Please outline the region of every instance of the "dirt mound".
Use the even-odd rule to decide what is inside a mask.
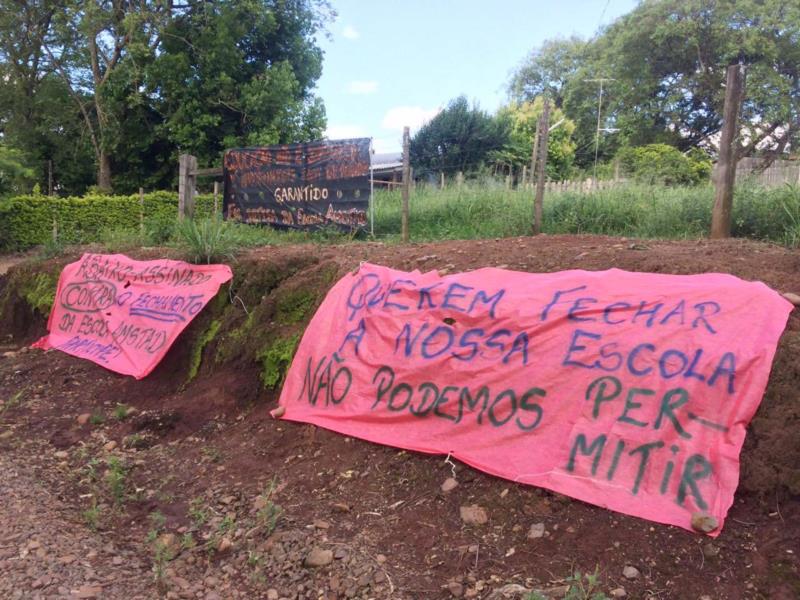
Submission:
[[[187,534],[204,549],[228,517],[238,524],[228,532],[235,547],[234,558],[189,550],[192,562],[180,563],[187,574],[225,564],[251,573],[242,588],[260,593],[275,584],[288,598],[315,597],[317,589],[332,597],[427,598],[459,595],[482,597],[512,581],[526,590],[570,583],[560,580],[575,570],[592,571],[600,564],[607,589],[623,585],[634,598],[658,588],[668,597],[740,597],[746,583],[770,598],[800,591],[795,543],[800,533],[800,440],[795,433],[800,416],[800,320],[794,313],[782,338],[763,403],[749,429],[742,456],[741,484],[724,533],[707,553],[695,536],[607,511],[526,486],[518,486],[457,465],[458,489],[445,495],[439,487],[452,471],[440,458],[421,456],[353,440],[312,427],[275,421],[268,416],[303,328],[334,281],[364,260],[403,269],[462,271],[490,265],[534,273],[574,268],[683,273],[720,271],[763,281],[777,290],[800,292],[800,254],[779,247],[743,241],[649,242],[585,236],[536,237],[399,246],[379,244],[273,247],[253,251],[233,264],[234,278],[190,325],[151,376],[137,382],[60,353],[14,352],[0,361],[0,391],[7,400],[22,389],[25,393],[2,413],[16,434],[31,436],[69,454],[69,467],[84,468],[90,458],[118,452],[144,496],[125,502],[125,518],[110,515],[105,526],[121,536],[145,539],[153,512],[165,515],[165,529]],[[63,259],[16,266],[0,282],[0,331],[9,349],[41,335]],[[248,500],[262,495],[274,477],[285,523],[274,535],[246,537],[259,519]],[[458,508],[474,503],[488,508],[488,526],[463,527]],[[95,493],[91,482],[50,475],[52,483],[75,497]],[[312,549],[342,553],[323,572],[304,563]],[[530,524],[544,523],[547,536],[534,543],[526,537]],[[219,521],[195,522],[200,501]],[[620,576],[628,564],[646,574],[631,582]],[[134,408],[129,416],[118,418],[117,403]],[[298,581],[314,583],[298,591]],[[202,586],[192,593],[222,587]],[[78,415],[92,415],[78,424]]]

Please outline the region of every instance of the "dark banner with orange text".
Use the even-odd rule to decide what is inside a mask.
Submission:
[[[367,224],[370,193],[370,138],[358,138],[345,140],[329,140],[300,144],[279,145],[257,148],[232,149],[225,153],[223,164],[224,170],[225,217],[230,220],[255,224],[264,224],[283,229],[317,229],[328,226],[351,231],[364,228]]]

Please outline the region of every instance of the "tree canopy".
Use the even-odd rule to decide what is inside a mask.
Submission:
[[[508,135],[503,124],[478,106],[470,104],[465,96],[460,96],[452,101],[441,111],[427,123],[423,125],[410,141],[409,159],[412,164],[420,175],[434,171],[441,171],[450,174],[475,170],[485,163],[493,151],[499,150],[507,143]]]
[[[498,111],[497,118],[503,123],[508,134],[508,139],[499,154],[518,172],[524,164],[530,167],[534,140],[538,121],[543,112],[543,96],[538,96],[534,101],[508,104]],[[575,130],[575,123],[566,117],[563,112],[557,107],[550,110],[550,125],[551,131],[548,139],[547,166],[547,177],[556,180],[569,179],[573,167],[575,146],[572,136]]]
[[[0,93],[0,129],[5,144],[19,151],[44,188],[50,163],[57,190],[72,194],[95,182],[99,188],[128,192],[140,187],[169,187],[173,181],[178,153],[196,153],[201,165],[218,164],[225,147],[319,139],[326,124],[323,102],[314,95],[314,86],[321,73],[322,53],[315,40],[333,14],[326,0],[187,0],[181,4],[156,0],[38,0],[22,3],[11,0],[0,0],[0,71],[5,83]]]
[[[586,166],[593,158],[598,106],[598,78],[606,78],[600,127],[619,131],[601,135],[601,156],[609,158],[623,145],[638,146],[653,143],[667,143],[683,150],[701,145],[713,146],[721,125],[726,68],[733,64],[744,64],[747,72],[746,97],[742,117],[741,156],[755,152],[777,155],[800,142],[800,3],[790,0],[643,0],[636,9],[611,24],[591,40],[550,40],[534,51],[512,76],[509,89],[512,98],[524,101],[548,92],[576,124],[577,162]]]

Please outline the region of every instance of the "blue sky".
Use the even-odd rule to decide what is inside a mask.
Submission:
[[[506,101],[506,86],[511,73],[530,51],[547,39],[575,34],[588,36],[636,6],[637,0],[495,0],[331,0],[338,17],[329,27],[331,39],[319,39],[325,56],[317,91],[326,104],[329,138],[373,137],[377,152],[400,150],[403,124],[411,126],[413,131],[456,96],[463,94],[491,112]]]

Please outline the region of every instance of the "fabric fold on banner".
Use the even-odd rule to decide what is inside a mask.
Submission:
[[[739,480],[739,456],[747,426],[761,401],[778,341],[793,306],[761,282],[747,282],[727,274],[667,275],[609,270],[533,274],[490,268],[442,277],[435,272],[404,272],[366,263],[334,285],[309,324],[288,373],[280,398],[284,419],[312,423],[353,437],[416,451],[450,455],[478,469],[509,480],[539,486],[627,514],[690,529],[693,514],[713,515],[721,529]]]
[[[48,334],[33,345],[44,350],[56,349],[94,362],[111,370],[140,379],[149,374],[162,359],[180,333],[217,293],[221,285],[232,278],[231,268],[226,265],[192,265],[184,262],[169,260],[137,261],[120,254],[110,255],[84,254],[79,261],[67,265],[61,273],[48,323]]]

